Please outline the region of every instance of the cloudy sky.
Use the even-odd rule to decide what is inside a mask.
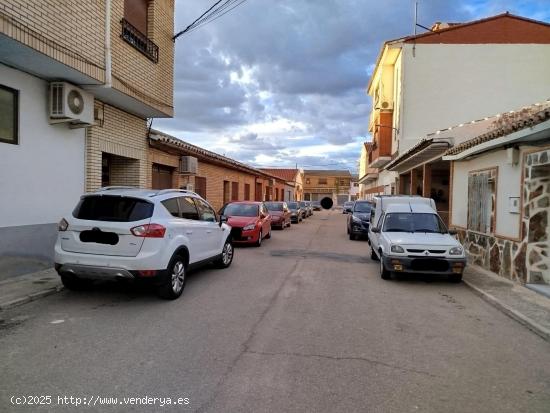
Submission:
[[[175,115],[173,119],[155,120],[154,127],[186,141],[256,166],[297,166],[309,169],[356,169],[362,141],[370,140],[367,129],[371,103],[365,89],[382,43],[386,40],[412,34],[414,0],[248,0],[222,17],[176,40],[175,95]],[[435,21],[467,21],[507,11],[539,20],[550,21],[549,0],[421,0],[419,4],[419,23],[429,27]],[[182,30],[204,12],[215,0],[176,0],[175,31]]]

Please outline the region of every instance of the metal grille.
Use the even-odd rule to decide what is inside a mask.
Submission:
[[[492,198],[493,196],[493,186],[491,183],[491,171],[484,171],[468,175],[468,229],[484,233],[491,232]]]
[[[159,47],[145,35],[142,33],[130,23],[125,19],[121,19],[122,28],[122,32],[121,36],[124,40],[135,48],[143,54],[148,58],[155,63],[159,62],[158,61],[159,51]]]

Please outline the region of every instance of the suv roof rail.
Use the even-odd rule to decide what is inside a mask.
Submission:
[[[170,189],[164,189],[160,190],[150,196],[156,196],[168,193],[177,192],[181,193],[185,193],[199,196],[198,194],[192,191],[184,189],[179,189],[174,188]]]
[[[112,190],[129,189],[135,189],[133,190],[139,189],[139,188],[132,186],[106,186],[98,189],[96,192]]]

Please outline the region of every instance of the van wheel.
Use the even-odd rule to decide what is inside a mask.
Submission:
[[[234,249],[232,243],[230,239],[225,240],[224,248],[223,246],[221,257],[217,260],[215,262],[216,267],[219,268],[226,268],[230,266],[232,262],[234,255]]]
[[[82,291],[87,289],[91,286],[92,282],[89,280],[82,279],[71,275],[60,275],[63,286],[69,290],[74,291]]]
[[[449,276],[449,278],[450,282],[455,283],[460,283],[462,280],[462,274],[453,274]]]
[[[371,244],[371,255],[370,255],[372,260],[377,261],[378,259],[378,257],[375,252]]]
[[[383,261],[383,256],[381,253],[380,258],[380,275],[382,279],[386,280],[390,280],[391,278],[391,272],[387,270],[384,266]]]
[[[172,259],[169,264],[167,269],[166,280],[158,289],[158,294],[161,298],[173,300],[178,298],[182,293],[185,287],[187,267],[185,260],[181,256],[176,255]]]

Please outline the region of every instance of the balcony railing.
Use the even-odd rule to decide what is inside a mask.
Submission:
[[[125,19],[122,19],[121,22],[122,28],[122,32],[121,37],[127,42],[153,62],[156,63],[158,62],[159,51],[159,47],[145,35],[142,33]]]

